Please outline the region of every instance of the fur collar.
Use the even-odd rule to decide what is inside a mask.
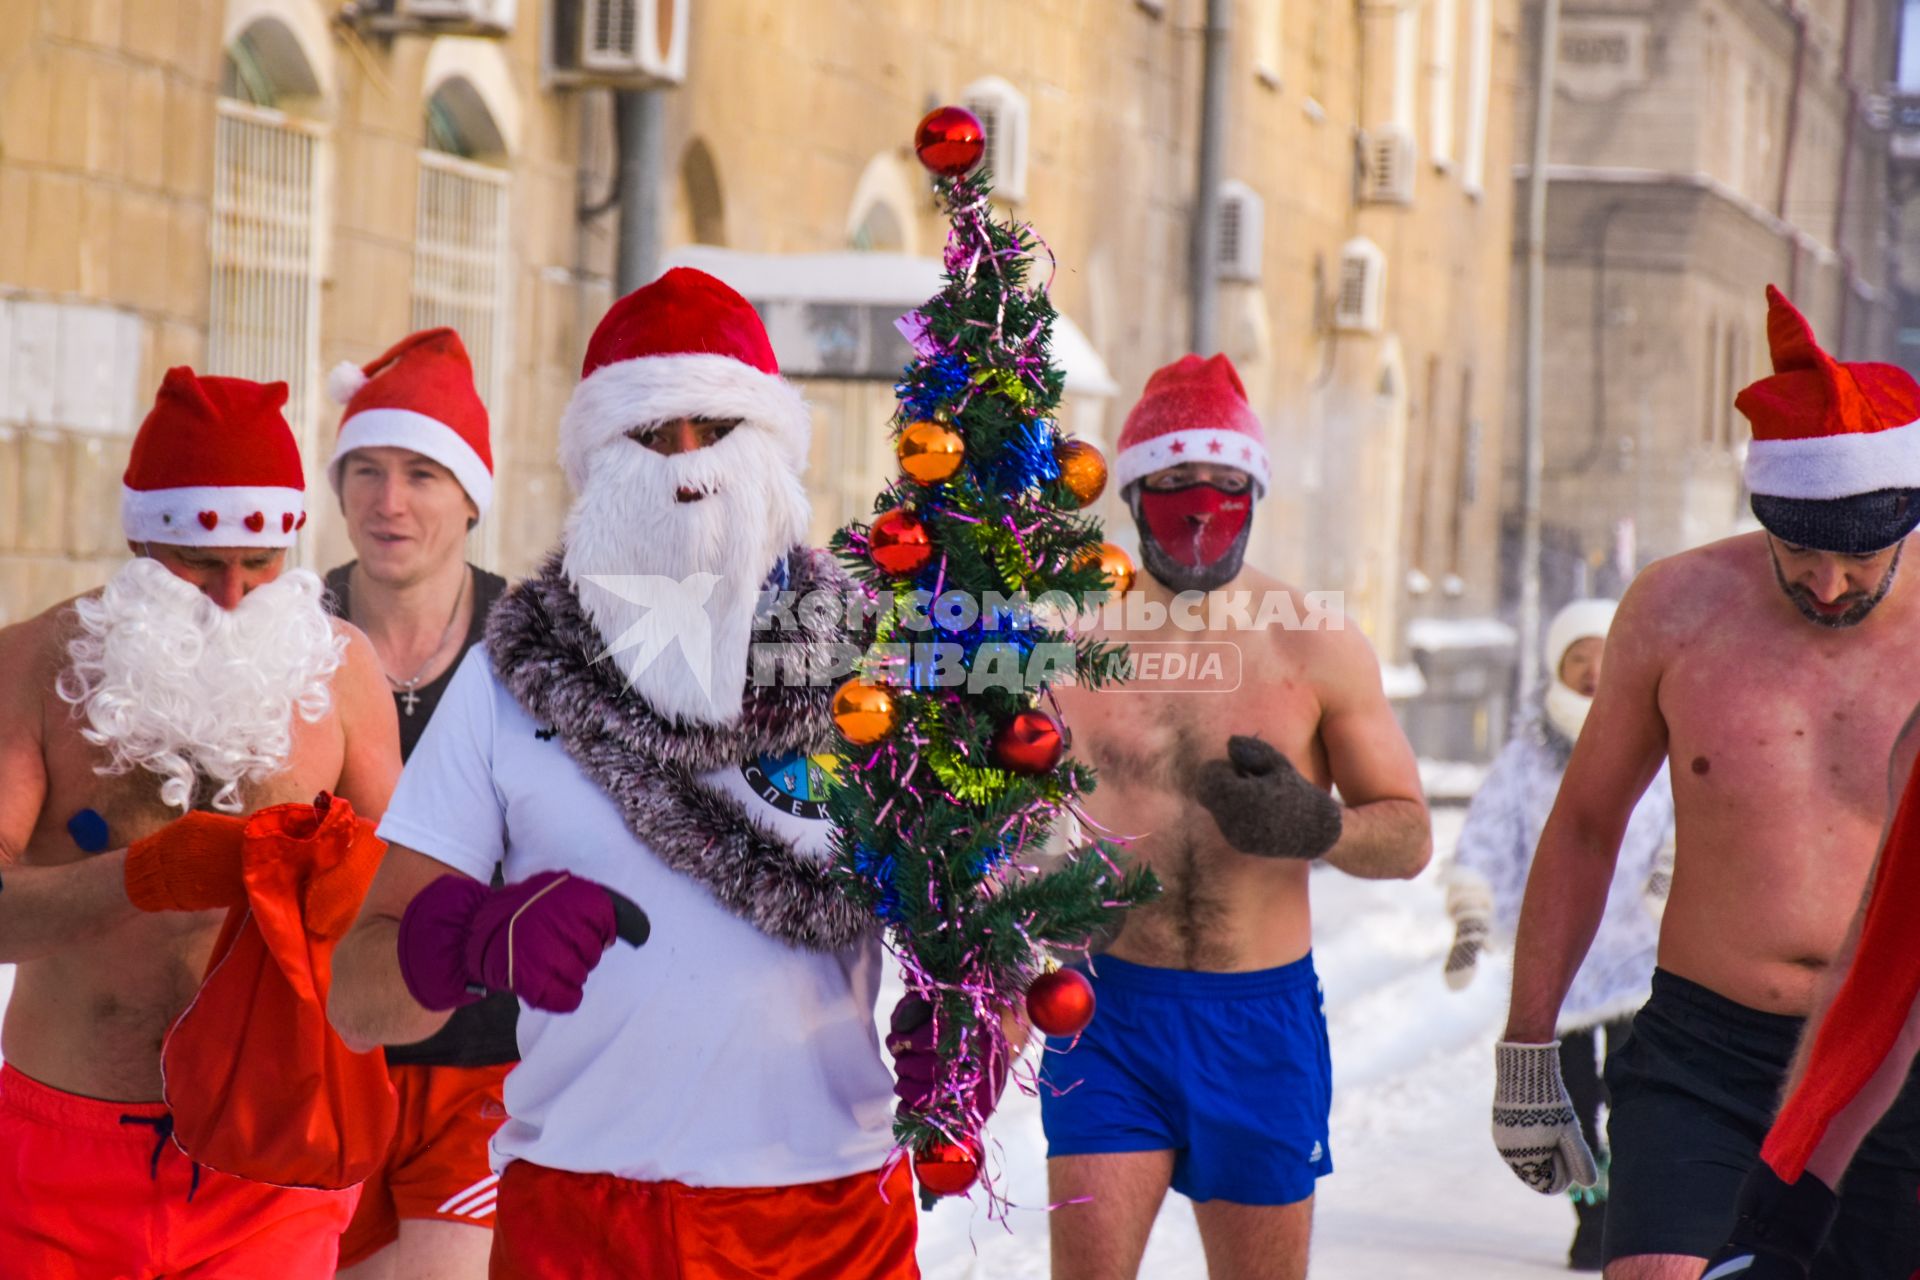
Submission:
[[[740,717],[724,726],[690,725],[665,720],[627,689],[617,663],[595,660],[605,647],[565,576],[556,551],[535,575],[515,585],[491,612],[487,640],[496,675],[532,718],[554,728],[571,758],[617,803],[630,830],[673,870],[701,882],[724,908],[787,946],[835,952],[870,936],[876,925],[832,881],[829,861],[797,853],[788,841],[757,823],[736,800],[701,783],[700,776],[769,755],[818,752],[832,745],[831,686],[748,685]],[[852,583],[824,551],[797,547],[789,556],[790,590],[797,599],[816,589],[846,594]],[[799,631],[780,631],[778,638],[821,661],[848,637],[831,616],[808,626],[803,616]]]

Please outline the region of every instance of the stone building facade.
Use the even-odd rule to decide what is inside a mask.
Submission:
[[[457,323],[476,352],[494,420],[498,493],[473,555],[508,574],[526,571],[556,536],[568,496],[554,460],[554,429],[591,326],[613,296],[615,138],[610,94],[554,75],[555,48],[580,0],[473,0],[495,23],[483,34],[405,28],[395,0],[0,0],[0,622],[96,582],[118,560],[117,487],[129,437],[167,365],[290,380],[313,484],[338,421],[320,386],[333,362],[366,359],[421,323]],[[646,0],[635,11],[685,23],[685,75],[663,94],[665,158],[652,186],[664,214],[666,260],[702,260],[793,321],[775,335],[815,402],[817,532],[861,511],[887,469],[888,349],[869,331],[938,253],[944,229],[908,143],[917,117],[940,101],[963,100],[988,114],[1003,205],[1036,225],[1058,259],[1053,296],[1070,323],[1068,426],[1108,446],[1148,373],[1186,350],[1204,0]],[[1226,256],[1219,262],[1218,331],[1272,437],[1276,485],[1255,524],[1252,561],[1312,588],[1343,590],[1404,695],[1419,691],[1407,634],[1423,620],[1470,627],[1496,610],[1500,431],[1507,412],[1512,138],[1520,68],[1519,0],[1240,0],[1233,7],[1225,137]],[[1488,747],[1488,706],[1469,697],[1434,724],[1454,753]],[[303,557],[321,567],[348,554],[336,515],[323,502]],[[1116,494],[1100,508],[1124,543],[1132,531]]]

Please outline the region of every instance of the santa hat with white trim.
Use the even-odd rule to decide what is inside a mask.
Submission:
[[[260,383],[238,378],[198,375],[183,365],[167,370],[152,409],[137,432],[123,479],[122,514],[124,534],[132,542],[186,546],[279,548],[291,546],[305,522],[304,477],[298,446],[281,410],[289,398],[286,382]]]
[[[805,470],[810,436],[809,414],[800,392],[782,377],[765,326],[749,302],[724,282],[698,269],[679,267],[615,302],[593,333],[583,362],[582,379],[565,409],[560,426],[560,461],[575,492],[585,488],[592,456],[603,446],[638,428],[679,418],[739,419],[744,427],[770,433],[795,475]]]
[[[328,377],[328,393],[346,408],[327,474],[336,493],[340,491],[344,458],[358,448],[392,447],[413,451],[449,469],[483,517],[490,506],[493,484],[488,413],[476,389],[471,361],[457,331],[443,326],[409,335],[366,366],[341,363]]]
[[[1920,524],[1920,385],[1900,367],[1882,363],[1836,361],[1819,347],[1805,318],[1777,289],[1769,285],[1767,331],[1775,372],[1740,391],[1735,404],[1754,429],[1744,471],[1754,514],[1764,528],[1785,542],[1822,551],[1862,554],[1890,547]]]
[[[1269,487],[1270,464],[1261,423],[1251,408],[1239,376],[1225,354],[1205,358],[1189,354],[1155,372],[1148,381],[1141,398],[1129,414],[1119,438],[1114,474],[1121,491],[1148,474],[1188,462],[1208,462],[1232,467],[1250,475],[1264,493]]]

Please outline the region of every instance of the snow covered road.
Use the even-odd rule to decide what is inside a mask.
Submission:
[[[1332,1147],[1337,1172],[1319,1185],[1312,1280],[1525,1280],[1562,1274],[1573,1219],[1565,1200],[1541,1198],[1521,1187],[1495,1156],[1487,1130],[1493,1044],[1504,1013],[1507,973],[1497,958],[1465,993],[1449,993],[1439,975],[1451,933],[1431,869],[1415,882],[1362,882],[1325,870],[1313,875],[1317,965],[1326,987],[1335,1077]],[[1041,1280],[1048,1275],[1044,1151],[1037,1099],[1013,1092],[989,1129],[1000,1148],[1005,1187],[1017,1205],[1006,1226],[987,1220],[983,1206],[947,1200],[923,1219],[920,1255],[927,1280]],[[1141,1272],[1145,1280],[1205,1280],[1205,1267],[1191,1209],[1184,1199],[1170,1195],[1156,1224]],[[1462,815],[1458,809],[1435,812],[1436,846],[1449,852]],[[0,965],[0,1008],[11,988],[11,968]]]

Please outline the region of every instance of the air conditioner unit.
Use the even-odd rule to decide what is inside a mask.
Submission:
[[[1230,181],[1221,185],[1218,210],[1218,250],[1216,260],[1216,274],[1220,279],[1247,282],[1258,282],[1261,272],[1264,224],[1264,207],[1260,196],[1242,182]]]
[[[1007,81],[998,77],[988,77],[969,86],[961,95],[962,104],[980,119],[985,137],[986,147],[980,167],[990,173],[996,197],[1009,202],[1023,201],[1027,193],[1027,161],[1028,107],[1025,97]]]
[[[599,86],[620,89],[644,89],[684,83],[687,66],[689,0],[560,0],[552,5],[550,81],[559,86]]]
[[[1406,205],[1412,202],[1416,160],[1414,140],[1410,130],[1397,126],[1388,126],[1367,134],[1364,145],[1364,199],[1370,202]]]
[[[1385,262],[1383,251],[1366,237],[1357,237],[1342,246],[1332,326],[1337,330],[1366,333],[1379,333],[1383,323]]]
[[[346,7],[351,21],[367,30],[382,34],[427,31],[437,34],[461,34],[499,37],[512,33],[518,0],[360,0]]]

